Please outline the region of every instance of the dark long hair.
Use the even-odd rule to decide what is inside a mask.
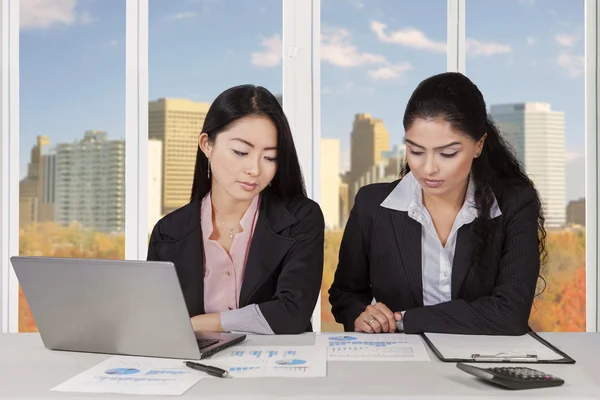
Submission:
[[[213,143],[218,135],[232,123],[247,116],[262,116],[270,119],[276,127],[277,133],[277,171],[270,185],[265,189],[275,193],[282,198],[289,198],[299,196],[306,197],[305,185],[301,170],[290,127],[281,106],[275,96],[263,87],[251,85],[241,85],[227,89],[216,98],[209,108],[201,131],[207,133],[209,141]],[[191,201],[202,199],[211,190],[211,179],[208,175],[208,159],[198,146],[191,196]]]
[[[465,76],[459,73],[448,72],[432,76],[420,83],[408,101],[403,122],[404,127],[407,131],[417,118],[440,118],[449,123],[456,130],[462,132],[477,142],[487,133],[481,155],[473,160],[471,175],[475,184],[474,203],[480,214],[472,224],[472,237],[474,241],[471,271],[481,278],[485,275],[486,258],[486,247],[495,231],[493,221],[490,216],[490,210],[495,196],[500,195],[507,188],[515,186],[526,187],[536,190],[532,181],[523,170],[516,157],[487,112],[484,98],[477,86]],[[536,192],[538,215],[539,247],[542,266],[546,257],[545,239],[546,233],[540,195]],[[411,169],[405,161],[400,175],[405,176]]]

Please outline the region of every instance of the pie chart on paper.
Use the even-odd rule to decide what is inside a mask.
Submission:
[[[353,341],[357,340],[357,338],[353,336],[335,336],[327,338],[332,341]]]
[[[135,374],[140,372],[140,370],[135,368],[113,368],[115,369],[110,369],[104,372],[107,374],[110,375],[128,375]]]
[[[292,366],[296,366],[305,364],[306,362],[305,360],[297,359],[291,359],[289,360],[278,360],[277,359],[276,364],[281,365]]]

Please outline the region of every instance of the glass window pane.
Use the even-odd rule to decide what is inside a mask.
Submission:
[[[229,87],[248,83],[264,86],[276,95],[281,96],[282,86],[282,0],[242,0],[193,2],[186,0],[149,0],[149,170],[149,234],[157,221],[166,214],[188,203],[190,198],[198,140],[208,108],[217,95]]]
[[[41,256],[124,259],[125,156],[125,2],[120,0],[51,2],[41,8],[38,0],[20,0],[20,146],[19,255]],[[36,326],[25,298],[20,291],[19,312],[19,332],[37,331]]]
[[[535,331],[585,331],[585,204],[584,53],[584,2],[580,0],[515,1],[509,6],[502,0],[484,1],[467,1],[466,10],[467,58],[466,67],[468,75],[483,92],[490,112],[502,132],[513,146],[528,175],[532,178],[542,198],[548,231],[547,242],[548,257],[544,273],[546,284],[544,292],[535,299],[529,324]]]
[[[398,179],[400,162],[404,156],[402,120],[405,106],[411,93],[424,78],[446,70],[446,0],[430,0],[426,2],[387,0],[371,1],[323,0],[322,4],[321,61],[322,89],[321,203],[327,226],[325,245],[325,261],[321,297],[322,331],[339,331],[344,328],[335,322],[331,314],[328,293],[336,269],[343,228],[353,203],[354,196],[360,187],[367,184]]]

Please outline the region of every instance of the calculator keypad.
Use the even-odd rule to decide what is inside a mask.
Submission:
[[[555,378],[553,376],[540,371],[535,370],[530,368],[522,367],[497,367],[495,368],[490,368],[490,371],[496,374],[504,377],[511,378],[519,380],[525,380],[529,381],[536,380],[551,380]]]

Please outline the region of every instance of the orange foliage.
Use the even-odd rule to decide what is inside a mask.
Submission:
[[[333,315],[331,313],[331,307],[329,301],[328,291],[331,286],[337,266],[339,250],[343,232],[341,231],[326,231],[325,236],[324,267],[323,278],[321,288],[321,331],[328,332],[343,331],[343,326],[335,322]]]
[[[124,259],[124,234],[108,234],[85,229],[76,224],[65,227],[55,223],[35,223],[29,224],[20,230],[19,243],[19,254],[23,256],[42,256],[76,258],[117,259]],[[19,332],[34,332],[38,330],[22,290],[19,287]]]

